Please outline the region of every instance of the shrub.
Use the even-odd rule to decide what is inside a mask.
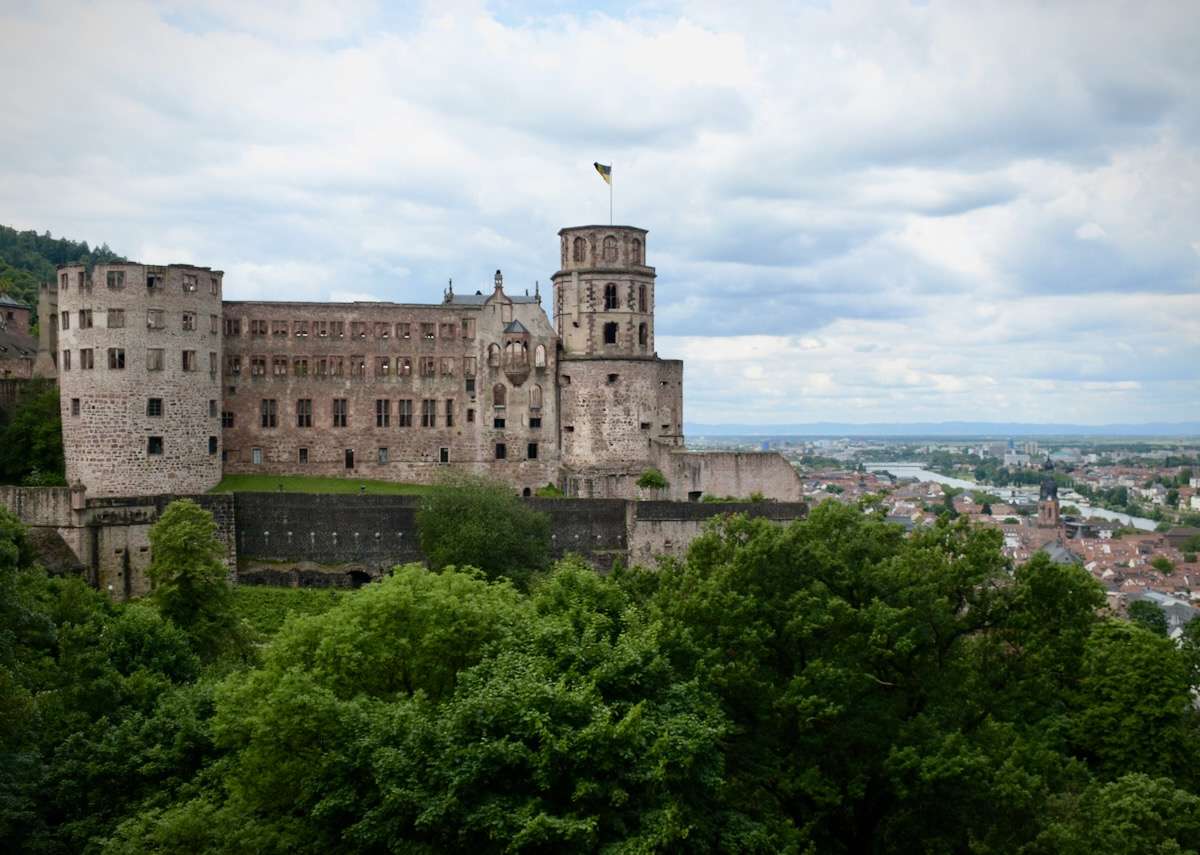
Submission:
[[[641,489],[666,489],[669,485],[669,483],[661,471],[655,468],[649,468],[642,472],[637,481],[636,486]]]

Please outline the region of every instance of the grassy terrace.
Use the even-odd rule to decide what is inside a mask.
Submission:
[[[412,484],[353,478],[253,475],[227,475],[210,492],[217,493],[240,492],[272,492],[311,493],[344,494],[358,493],[402,495],[424,495],[435,489],[427,485]]]

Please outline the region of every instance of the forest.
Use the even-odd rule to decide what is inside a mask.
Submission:
[[[83,263],[89,265],[124,260],[105,245],[93,249],[86,242],[78,242],[63,238],[53,238],[49,232],[41,234],[31,230],[21,231],[5,226],[0,226],[0,294],[6,293],[36,309],[40,284],[55,281],[57,265],[71,263]]]
[[[119,605],[74,578],[50,578],[37,567],[19,522],[0,511],[0,841],[4,851],[46,853],[652,852],[841,853],[1179,853],[1200,851],[1200,738],[1194,692],[1200,681],[1200,639],[1189,630],[1175,643],[1156,620],[1123,620],[1108,614],[1102,589],[1083,569],[1052,564],[1043,553],[1015,568],[1002,556],[998,532],[948,518],[910,535],[866,510],[827,501],[788,527],[732,515],[711,526],[681,559],[599,575],[575,558],[553,562],[518,538],[487,539],[521,503],[462,503],[467,536],[427,567],[399,565],[382,581],[352,592],[239,590],[227,584],[211,517],[191,502],[173,502],[151,531],[153,594]],[[535,540],[537,522],[515,520]]]

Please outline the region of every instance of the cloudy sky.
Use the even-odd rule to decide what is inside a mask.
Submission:
[[[438,300],[450,276],[459,290],[483,288],[500,267],[510,292],[548,281],[558,262],[558,227],[606,219],[609,195],[590,163],[614,162],[616,219],[649,229],[648,261],[658,268],[657,343],[660,356],[686,358],[686,419],[703,423],[980,420],[1095,423],[1200,420],[1200,12],[1191,2],[812,2],[687,3],[437,2],[422,6],[336,0],[129,3],[3,0],[0,14],[0,223],[96,242],[147,263],[186,261],[223,268],[230,298]]]

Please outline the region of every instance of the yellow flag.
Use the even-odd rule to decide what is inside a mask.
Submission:
[[[612,169],[611,165],[604,165],[598,162],[594,162],[594,167],[605,182],[611,185],[612,181],[611,174],[612,176]]]

